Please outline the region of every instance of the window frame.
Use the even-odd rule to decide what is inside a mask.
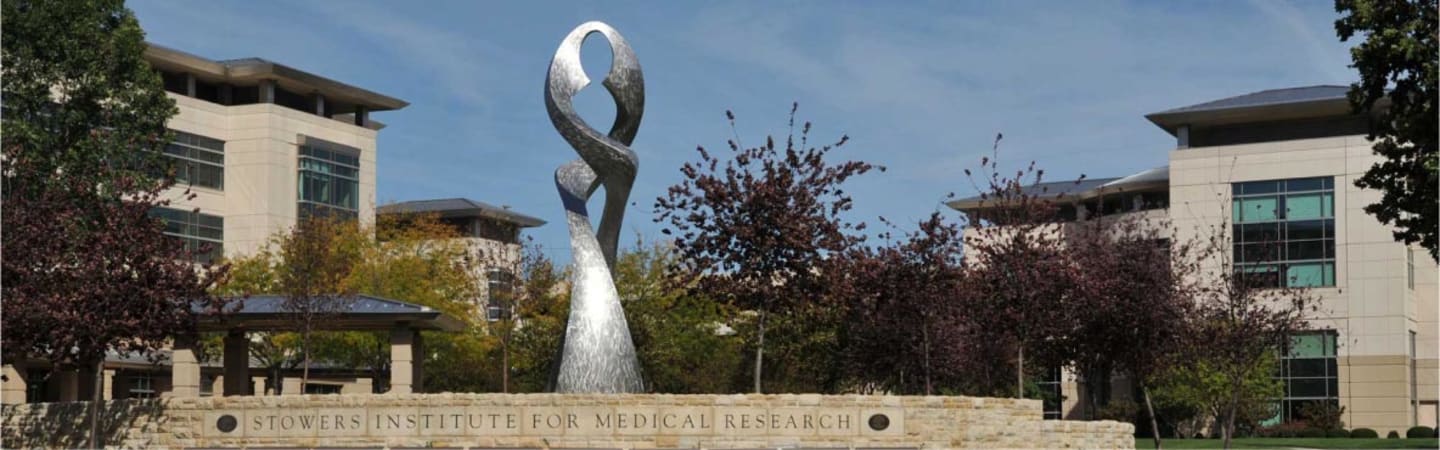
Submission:
[[[1338,233],[1335,222],[1335,179],[1331,176],[1272,180],[1260,180],[1231,183],[1231,238],[1233,270],[1239,273],[1275,273],[1273,280],[1261,281],[1264,285],[1276,287],[1334,287],[1338,285],[1336,243]],[[1318,197],[1315,205],[1317,216],[1295,217],[1291,207],[1292,199]],[[1273,202],[1273,211],[1261,211],[1250,217],[1251,204],[1264,205],[1267,200]],[[1300,275],[1300,270],[1315,271]]]
[[[154,388],[154,379],[153,375],[147,372],[138,372],[127,376],[128,383],[127,398],[134,398],[147,399],[156,398],[157,394]]]
[[[175,138],[165,146],[164,155],[176,161],[176,183],[183,183],[189,186],[224,191],[225,165],[224,141],[195,133],[178,130],[170,129]],[[208,169],[218,169],[219,176],[216,183],[205,183],[196,175],[201,167]],[[217,161],[207,160],[202,156],[208,156],[219,159]]]
[[[1305,402],[1327,402],[1338,406],[1339,402],[1338,350],[1339,346],[1338,331],[1326,329],[1303,332],[1292,335],[1286,347],[1278,359],[1278,365],[1274,378],[1282,384],[1282,397],[1276,400],[1279,408],[1272,420],[1279,419],[1282,423],[1297,419],[1292,411],[1298,410]],[[1295,354],[1298,339],[1317,335],[1320,339],[1320,356]],[[1296,388],[1296,381],[1301,381],[1312,387],[1318,382],[1324,392],[1320,395],[1292,395]],[[1301,375],[1297,376],[1292,373],[1296,367],[1311,361],[1319,361],[1318,367],[1322,368],[1320,375]]]
[[[299,135],[296,154],[297,180],[297,217],[304,218],[316,215],[344,217],[358,221],[361,194],[359,181],[361,172],[360,149],[304,135]],[[350,187],[348,201],[342,200],[344,187]],[[307,182],[324,185],[319,188],[307,190]]]
[[[224,217],[219,215],[213,215],[191,210],[159,206],[151,209],[151,215],[165,223],[164,234],[179,239],[184,242],[194,261],[205,264],[211,264],[224,256]],[[210,244],[211,248],[208,252],[200,253],[199,249],[202,244]],[[214,235],[207,235],[200,232],[210,231]]]

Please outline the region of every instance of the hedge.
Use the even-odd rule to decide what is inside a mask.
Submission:
[[[1350,434],[1350,438],[1378,438],[1379,436],[1375,430],[1367,428],[1357,428],[1352,430]]]

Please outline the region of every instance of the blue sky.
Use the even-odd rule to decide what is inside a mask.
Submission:
[[[877,215],[912,224],[937,209],[947,192],[974,193],[961,171],[976,165],[998,131],[1005,134],[1000,158],[1014,167],[1035,159],[1052,180],[1123,175],[1164,164],[1174,139],[1142,118],[1147,113],[1265,89],[1321,84],[1348,84],[1354,77],[1346,45],[1335,38],[1332,2],[1269,0],[1213,2],[1088,1],[1006,2],[494,2],[250,1],[204,2],[147,0],[130,2],[152,42],[211,58],[261,57],[409,101],[408,109],[373,116],[388,125],[379,136],[377,202],[460,196],[507,206],[551,222],[529,233],[553,256],[568,262],[568,237],[552,177],[555,167],[576,157],[550,125],[542,101],[542,82],[557,44],[573,27],[588,20],[608,21],[630,41],[644,70],[647,98],[645,117],[633,147],[640,156],[640,170],[626,220],[627,238],[660,239],[652,208],[655,197],[680,179],[679,165],[694,158],[697,144],[720,150],[731,133],[723,111],[735,110],[741,139],[754,143],[783,132],[791,101],[800,102],[800,119],[814,121],[814,137],[825,142],[847,133],[852,141],[834,156],[886,165],[889,170],[853,180],[854,219],[875,224]],[[608,125],[613,119],[613,104],[598,83],[580,92],[576,106],[589,123]],[[587,72],[598,81],[609,66],[608,46],[597,36],[587,41],[582,58]]]

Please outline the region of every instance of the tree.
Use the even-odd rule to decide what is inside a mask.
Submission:
[[[1023,397],[1025,390],[1025,363],[1028,356],[1042,367],[1055,367],[1066,359],[1060,347],[1061,330],[1055,327],[1070,321],[1062,316],[1073,282],[1073,267],[1066,262],[1062,230],[1056,222],[1057,202],[1066,200],[1064,193],[1050,193],[1049,186],[1042,184],[1044,172],[1031,163],[1012,177],[1001,173],[998,164],[998,149],[1002,136],[997,135],[990,157],[983,157],[980,163],[982,182],[967,168],[965,173],[981,196],[981,205],[970,213],[969,228],[964,236],[967,260],[965,309],[969,332],[991,345],[1001,344],[1013,347],[1015,356],[1016,396]]]
[[[507,249],[480,249],[476,256],[482,266],[488,267],[487,277],[496,276],[501,283],[492,284],[487,291],[490,303],[500,308],[500,316],[486,323],[486,334],[496,341],[490,358],[498,370],[500,391],[509,393],[514,387],[523,392],[542,392],[547,384],[555,348],[559,347],[568,316],[568,289],[563,288],[566,277],[543,252],[537,243],[527,242],[516,255]],[[518,373],[523,380],[511,380]]]
[[[1384,194],[1379,202],[1364,208],[1383,223],[1395,226],[1394,238],[1407,244],[1416,243],[1429,250],[1433,259],[1440,260],[1440,222],[1437,218],[1437,207],[1440,203],[1440,165],[1437,161],[1438,136],[1436,100],[1440,93],[1437,89],[1437,56],[1440,51],[1436,0],[1335,0],[1335,10],[1344,15],[1334,23],[1341,42],[1362,34],[1365,40],[1351,49],[1353,67],[1359,71],[1360,81],[1352,84],[1348,96],[1356,112],[1378,111],[1378,120],[1374,121],[1368,137],[1375,141],[1373,150],[1385,160],[1373,165],[1354,184],[1359,187],[1379,190]]]
[[[893,393],[934,395],[941,380],[954,380],[960,365],[956,356],[960,327],[958,323],[960,293],[964,274],[960,259],[962,240],[958,226],[947,223],[937,211],[897,243],[876,248],[863,248],[851,253],[848,269],[855,284],[847,340],[848,369],[860,385]],[[889,232],[881,236],[889,241]]]
[[[743,339],[727,327],[734,317],[734,311],[727,305],[709,300],[693,293],[673,281],[676,255],[672,247],[661,244],[647,245],[638,238],[635,246],[619,255],[615,267],[616,287],[626,310],[627,318],[649,389],[654,392],[669,393],[731,393],[742,368]]]
[[[332,296],[353,298],[357,293],[392,298],[429,307],[466,322],[476,320],[474,299],[478,297],[478,283],[467,264],[468,247],[460,241],[458,232],[429,214],[401,218],[379,217],[374,227],[363,227],[354,223],[329,220],[311,221],[271,237],[267,247],[254,254],[234,260],[234,274],[219,290],[228,295],[245,295],[302,292],[312,300],[327,301]],[[314,325],[335,309],[323,309],[312,304],[299,304],[295,308],[310,308],[308,321],[305,311],[289,310],[296,316],[295,329],[300,333],[284,332],[263,335],[251,345],[251,355],[269,369],[278,388],[283,371],[304,365],[306,360],[331,362],[336,365],[369,371],[378,385],[389,376],[389,335],[383,332],[314,332]],[[487,353],[489,344],[472,332],[427,334],[428,359],[480,363],[473,355]],[[441,389],[470,390],[488,385],[481,372],[440,363],[430,370]],[[305,328],[313,333],[307,339]]]
[[[0,8],[5,20],[0,48],[0,97],[4,97],[4,112],[0,124],[3,191],[3,288],[3,359],[8,363],[30,358],[46,359],[57,366],[99,372],[107,352],[157,356],[170,339],[194,334],[198,312],[219,313],[225,304],[206,290],[224,272],[222,267],[196,267],[184,244],[164,235],[162,223],[149,215],[153,208],[169,204],[162,193],[175,182],[162,150],[168,139],[166,120],[176,112],[172,101],[164,94],[159,77],[144,60],[144,35],[132,13],[119,1],[40,2],[5,0]],[[97,376],[90,410],[91,446],[100,446],[98,410],[103,377]]]
[[[1273,363],[1267,366],[1263,362],[1286,350],[1292,335],[1308,328],[1304,315],[1317,309],[1314,294],[1305,288],[1292,287],[1279,271],[1249,271],[1235,265],[1231,228],[1228,223],[1200,230],[1194,259],[1182,263],[1193,265],[1186,271],[1196,273],[1198,280],[1194,294],[1197,309],[1193,319],[1198,321],[1192,341],[1199,345],[1189,354],[1191,358],[1205,361],[1223,381],[1229,395],[1219,403],[1217,416],[1225,446],[1229,448],[1237,423],[1247,409],[1246,386],[1257,370],[1273,371]],[[1274,257],[1277,246],[1259,246],[1260,250],[1245,254],[1245,260],[1266,260]]]
[[[292,316],[300,333],[302,375],[301,388],[308,383],[312,357],[312,333],[317,322],[327,319],[345,310],[355,301],[357,290],[353,283],[346,283],[354,266],[359,263],[362,236],[357,223],[318,216],[300,220],[291,232],[277,236],[277,253],[283,264],[278,266],[278,290],[286,296],[279,308]]]
[[[796,142],[794,117],[799,105],[792,105],[789,134],[783,148],[778,148],[772,136],[757,147],[743,147],[737,134],[729,143],[729,157],[713,155],[698,146],[699,160],[682,165],[683,180],[655,200],[656,222],[669,224],[661,232],[668,235],[678,234],[674,242],[679,254],[679,267],[686,276],[681,280],[694,291],[756,313],[753,390],[761,393],[767,323],[773,314],[782,319],[824,297],[825,289],[838,274],[822,270],[827,256],[839,254],[864,238],[851,232],[864,229],[864,224],[851,224],[840,217],[853,206],[851,199],[840,187],[849,179],[878,167],[859,161],[828,163],[825,156],[847,143],[848,135],[831,145],[813,147],[807,142],[811,124],[806,121]],[[727,111],[727,116],[734,131],[734,114]]]
[[[1226,423],[1227,411],[1232,410],[1236,422],[1255,424],[1275,414],[1274,400],[1284,395],[1283,384],[1272,376],[1278,362],[1274,353],[1264,353],[1241,371],[1242,379],[1237,388],[1229,377],[1202,355],[1185,353],[1196,357],[1182,359],[1181,363],[1164,370],[1156,378],[1153,400],[1157,408],[1171,413],[1167,418],[1179,438],[1193,437],[1202,431],[1203,424],[1208,422],[1221,426]]]
[[[1150,387],[1161,375],[1182,362],[1185,349],[1191,338],[1192,292],[1193,266],[1185,263],[1190,256],[1192,244],[1187,241],[1173,242],[1161,234],[1169,229],[1167,220],[1149,220],[1134,215],[1092,218],[1072,225],[1067,242],[1067,253],[1075,270],[1074,300],[1066,310],[1072,327],[1064,333],[1071,361],[1085,375],[1092,399],[1108,399],[1108,372],[1118,370],[1127,373],[1140,390],[1156,448],[1163,448]]]

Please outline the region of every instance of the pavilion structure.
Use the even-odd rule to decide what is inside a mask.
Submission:
[[[423,344],[420,332],[427,330],[459,332],[464,326],[462,322],[436,309],[396,300],[366,295],[357,295],[337,312],[330,313],[314,325],[314,331],[388,331],[390,336],[390,393],[403,394],[423,392]],[[249,363],[249,333],[296,331],[297,322],[294,313],[281,308],[287,297],[280,295],[257,295],[244,298],[237,310],[224,314],[203,316],[197,328],[200,333],[218,332],[225,333],[222,355],[223,375],[223,395],[228,396],[253,394]],[[197,341],[193,338],[176,338],[172,355],[172,387],[169,395],[175,397],[200,397],[201,369],[196,353]]]

